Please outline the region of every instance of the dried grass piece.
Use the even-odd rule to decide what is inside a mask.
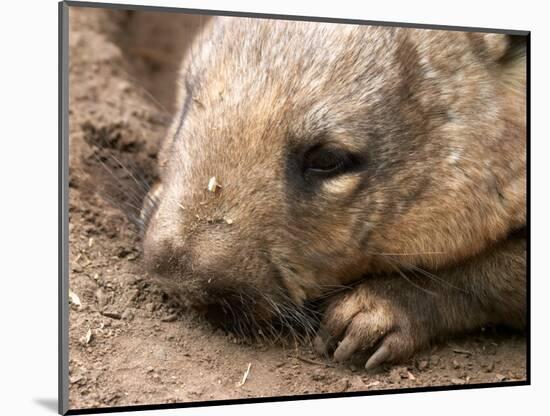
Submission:
[[[240,387],[244,385],[249,375],[251,367],[251,363],[249,363],[247,368],[243,376],[242,380],[238,383],[237,382],[237,387]]]
[[[209,192],[211,192],[215,193],[221,186],[217,180],[215,176],[214,176],[210,178],[207,188]]]
[[[86,334],[85,339],[85,340],[86,345],[87,343],[88,345],[92,338],[92,332],[91,328],[89,328]]]
[[[78,295],[74,292],[69,289],[69,299],[71,303],[79,307],[81,307],[82,306],[81,301]]]

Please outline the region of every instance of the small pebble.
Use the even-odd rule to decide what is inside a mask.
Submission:
[[[158,349],[160,350],[155,350],[153,353],[153,357],[158,360],[165,361],[168,359],[168,355],[164,349]]]
[[[494,371],[495,365],[495,363],[494,362],[490,362],[490,363],[486,365],[485,370],[485,372],[489,373],[493,371]]]
[[[75,384],[80,382],[81,381],[86,379],[83,376],[79,375],[74,377],[69,377],[69,380],[71,384]]]
[[[133,320],[134,316],[134,313],[129,309],[125,309],[121,316],[122,319],[125,320],[129,321]]]
[[[400,383],[400,382],[402,378],[401,371],[402,373],[402,368],[395,368],[391,370],[389,375],[389,379],[392,383],[396,384]]]
[[[426,360],[421,360],[418,364],[418,368],[419,370],[423,370],[427,368],[428,366],[428,361]]]
[[[164,322],[172,322],[176,320],[177,320],[178,316],[177,312],[162,318],[161,321]]]
[[[326,375],[325,372],[321,369],[317,369],[312,373],[311,378],[315,381],[320,381],[326,379]]]
[[[113,311],[103,311],[102,314],[103,315],[110,318],[120,320],[122,316],[121,315],[120,313]]]
[[[338,381],[339,386],[339,390],[342,392],[346,391],[349,387],[350,386],[350,382],[348,378],[343,378]]]
[[[99,309],[103,309],[109,302],[110,298],[110,296],[105,293],[101,288],[100,288],[96,290],[95,295]]]

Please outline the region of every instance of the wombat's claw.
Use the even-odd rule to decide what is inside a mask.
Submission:
[[[372,354],[365,365],[366,370],[371,370],[379,366],[386,361],[387,361],[391,354],[389,349],[387,345],[383,345],[377,349],[374,354]]]
[[[367,287],[363,286],[333,301],[327,311],[318,334],[314,341],[314,346],[318,353],[328,355],[334,350],[333,357],[335,361],[340,362],[346,361],[358,352],[372,352],[366,363],[365,368],[371,370],[387,362],[394,362],[408,357],[419,347],[424,339],[420,334],[413,334],[411,330],[411,323],[406,313],[395,307],[386,299],[382,299],[370,293]]]

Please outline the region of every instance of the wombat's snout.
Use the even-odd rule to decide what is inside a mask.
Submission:
[[[226,223],[199,222],[193,224],[193,231],[185,235],[172,233],[163,235],[161,228],[152,223],[145,238],[144,247],[145,261],[150,273],[158,278],[185,300],[185,304],[199,310],[212,323],[225,329],[246,333],[270,319],[269,304],[268,300],[273,291],[271,285],[276,285],[275,269],[240,238],[238,230]]]
[[[145,261],[150,272],[162,278],[167,279],[179,284],[196,287],[200,286],[205,289],[218,283],[224,284],[233,279],[229,276],[230,272],[231,261],[237,253],[235,245],[235,239],[230,231],[217,229],[216,225],[204,224],[196,224],[193,233],[188,235],[181,235],[175,227],[165,233],[158,227],[152,226],[146,236],[144,244]]]

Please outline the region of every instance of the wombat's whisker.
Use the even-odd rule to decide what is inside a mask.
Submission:
[[[142,200],[136,192],[132,193],[128,192],[128,190],[133,190],[127,188],[120,178],[108,167],[106,163],[102,161],[98,155],[94,153],[95,158],[101,165],[107,173],[109,173],[116,182],[119,187],[118,189],[134,203],[136,204],[136,208],[138,212],[141,210],[141,206]]]
[[[396,264],[400,266],[404,266],[429,278],[435,282],[453,289],[455,289],[464,293],[471,293],[467,290],[459,287],[444,279],[439,276],[411,263],[401,259]],[[411,255],[416,255],[413,253],[403,253],[397,254],[381,253],[369,252],[369,254],[380,256],[387,260],[392,257],[398,255],[406,256]],[[424,253],[419,254],[433,254],[429,252]],[[435,253],[440,253],[438,252],[432,252]]]
[[[112,198],[107,195],[102,195],[103,200],[104,199],[113,206],[121,210],[122,211],[126,211],[126,214],[129,220],[138,228],[143,227],[143,221],[139,217],[139,216],[133,213],[127,211],[125,208],[130,208],[135,209],[134,205],[126,201],[116,200]]]
[[[464,288],[459,287],[446,280],[415,265],[414,264],[406,263],[407,267],[418,272],[423,275],[431,279],[436,282],[446,286],[452,289],[455,289],[464,293],[470,293],[472,292]]]
[[[146,98],[150,99],[153,104],[169,118],[172,117],[172,113],[168,111],[168,110],[150,91],[143,86],[143,83],[129,72],[124,66],[119,65],[118,68],[123,72],[126,77],[132,81],[132,86],[136,88],[145,94]]]
[[[335,295],[339,293],[351,290],[358,285],[362,283],[362,280],[358,280],[352,284],[346,285],[321,285],[318,287],[322,289],[327,288],[335,288],[327,291],[323,291],[323,294],[315,297],[314,301],[323,301],[331,298]]]
[[[135,184],[143,190],[145,197],[148,197],[148,192],[150,189],[150,185],[146,182],[144,180],[138,181],[138,180],[134,174],[123,164],[112,154],[111,153],[111,158],[121,167],[125,170],[135,183]]]
[[[133,203],[131,199],[130,200],[116,199],[113,197],[106,194],[102,194],[101,197],[114,206],[122,210],[125,210],[125,208],[131,208],[131,210],[126,212],[127,215],[132,215],[139,219],[139,214],[140,206]],[[118,187],[117,190],[123,192],[122,188]]]
[[[225,304],[227,308],[227,310],[230,314],[232,318],[231,322],[232,324],[232,328],[236,330],[238,335],[241,337],[244,337],[244,333],[242,330],[241,324],[241,320],[237,318],[237,316],[233,308],[230,303],[226,299],[222,299],[223,304]],[[225,308],[224,311],[225,313]]]
[[[267,330],[267,335],[269,335],[273,342],[278,342],[281,338],[283,334],[283,329],[286,329],[291,337],[295,340],[302,342],[310,339],[315,330],[314,326],[300,308],[292,302],[290,298],[283,292],[279,293],[279,297],[284,301],[278,302],[255,288],[252,289],[266,302],[266,306],[273,312],[275,319],[280,325],[275,326],[272,321],[266,322],[267,326],[258,324],[255,319],[254,314],[250,314],[253,318],[259,329],[264,334]],[[255,301],[249,293],[245,294],[251,301]]]
[[[295,304],[286,294],[282,293],[282,295],[289,304],[280,303],[279,306],[283,311],[285,322],[288,322],[289,327],[292,331],[296,325],[305,333],[301,338],[302,342],[309,338],[315,333],[315,327],[309,316],[303,312],[307,311],[317,318],[319,312],[312,309],[304,305],[300,306]]]
[[[278,304],[264,294],[262,293],[261,295],[263,299],[267,301],[269,306],[276,317],[284,319],[284,318]],[[268,329],[273,339],[273,342],[278,342],[282,337],[283,333],[283,329],[281,327],[277,332],[274,326],[270,323],[267,329]]]
[[[439,296],[434,292],[420,286],[413,282],[403,271],[399,266],[399,265],[393,262],[389,257],[383,256],[381,257],[386,260],[398,273],[401,277],[402,277],[409,283],[418,289],[424,292],[433,296]]]
[[[254,330],[261,326],[257,321],[252,309],[253,301],[254,299],[247,293],[243,291],[236,292],[231,297],[236,300],[239,307],[239,314],[234,313],[232,308],[233,328],[237,334],[239,336],[243,338],[251,338],[256,341],[258,341],[260,337],[265,341],[265,335]],[[228,301],[224,299],[224,303],[231,307]]]

